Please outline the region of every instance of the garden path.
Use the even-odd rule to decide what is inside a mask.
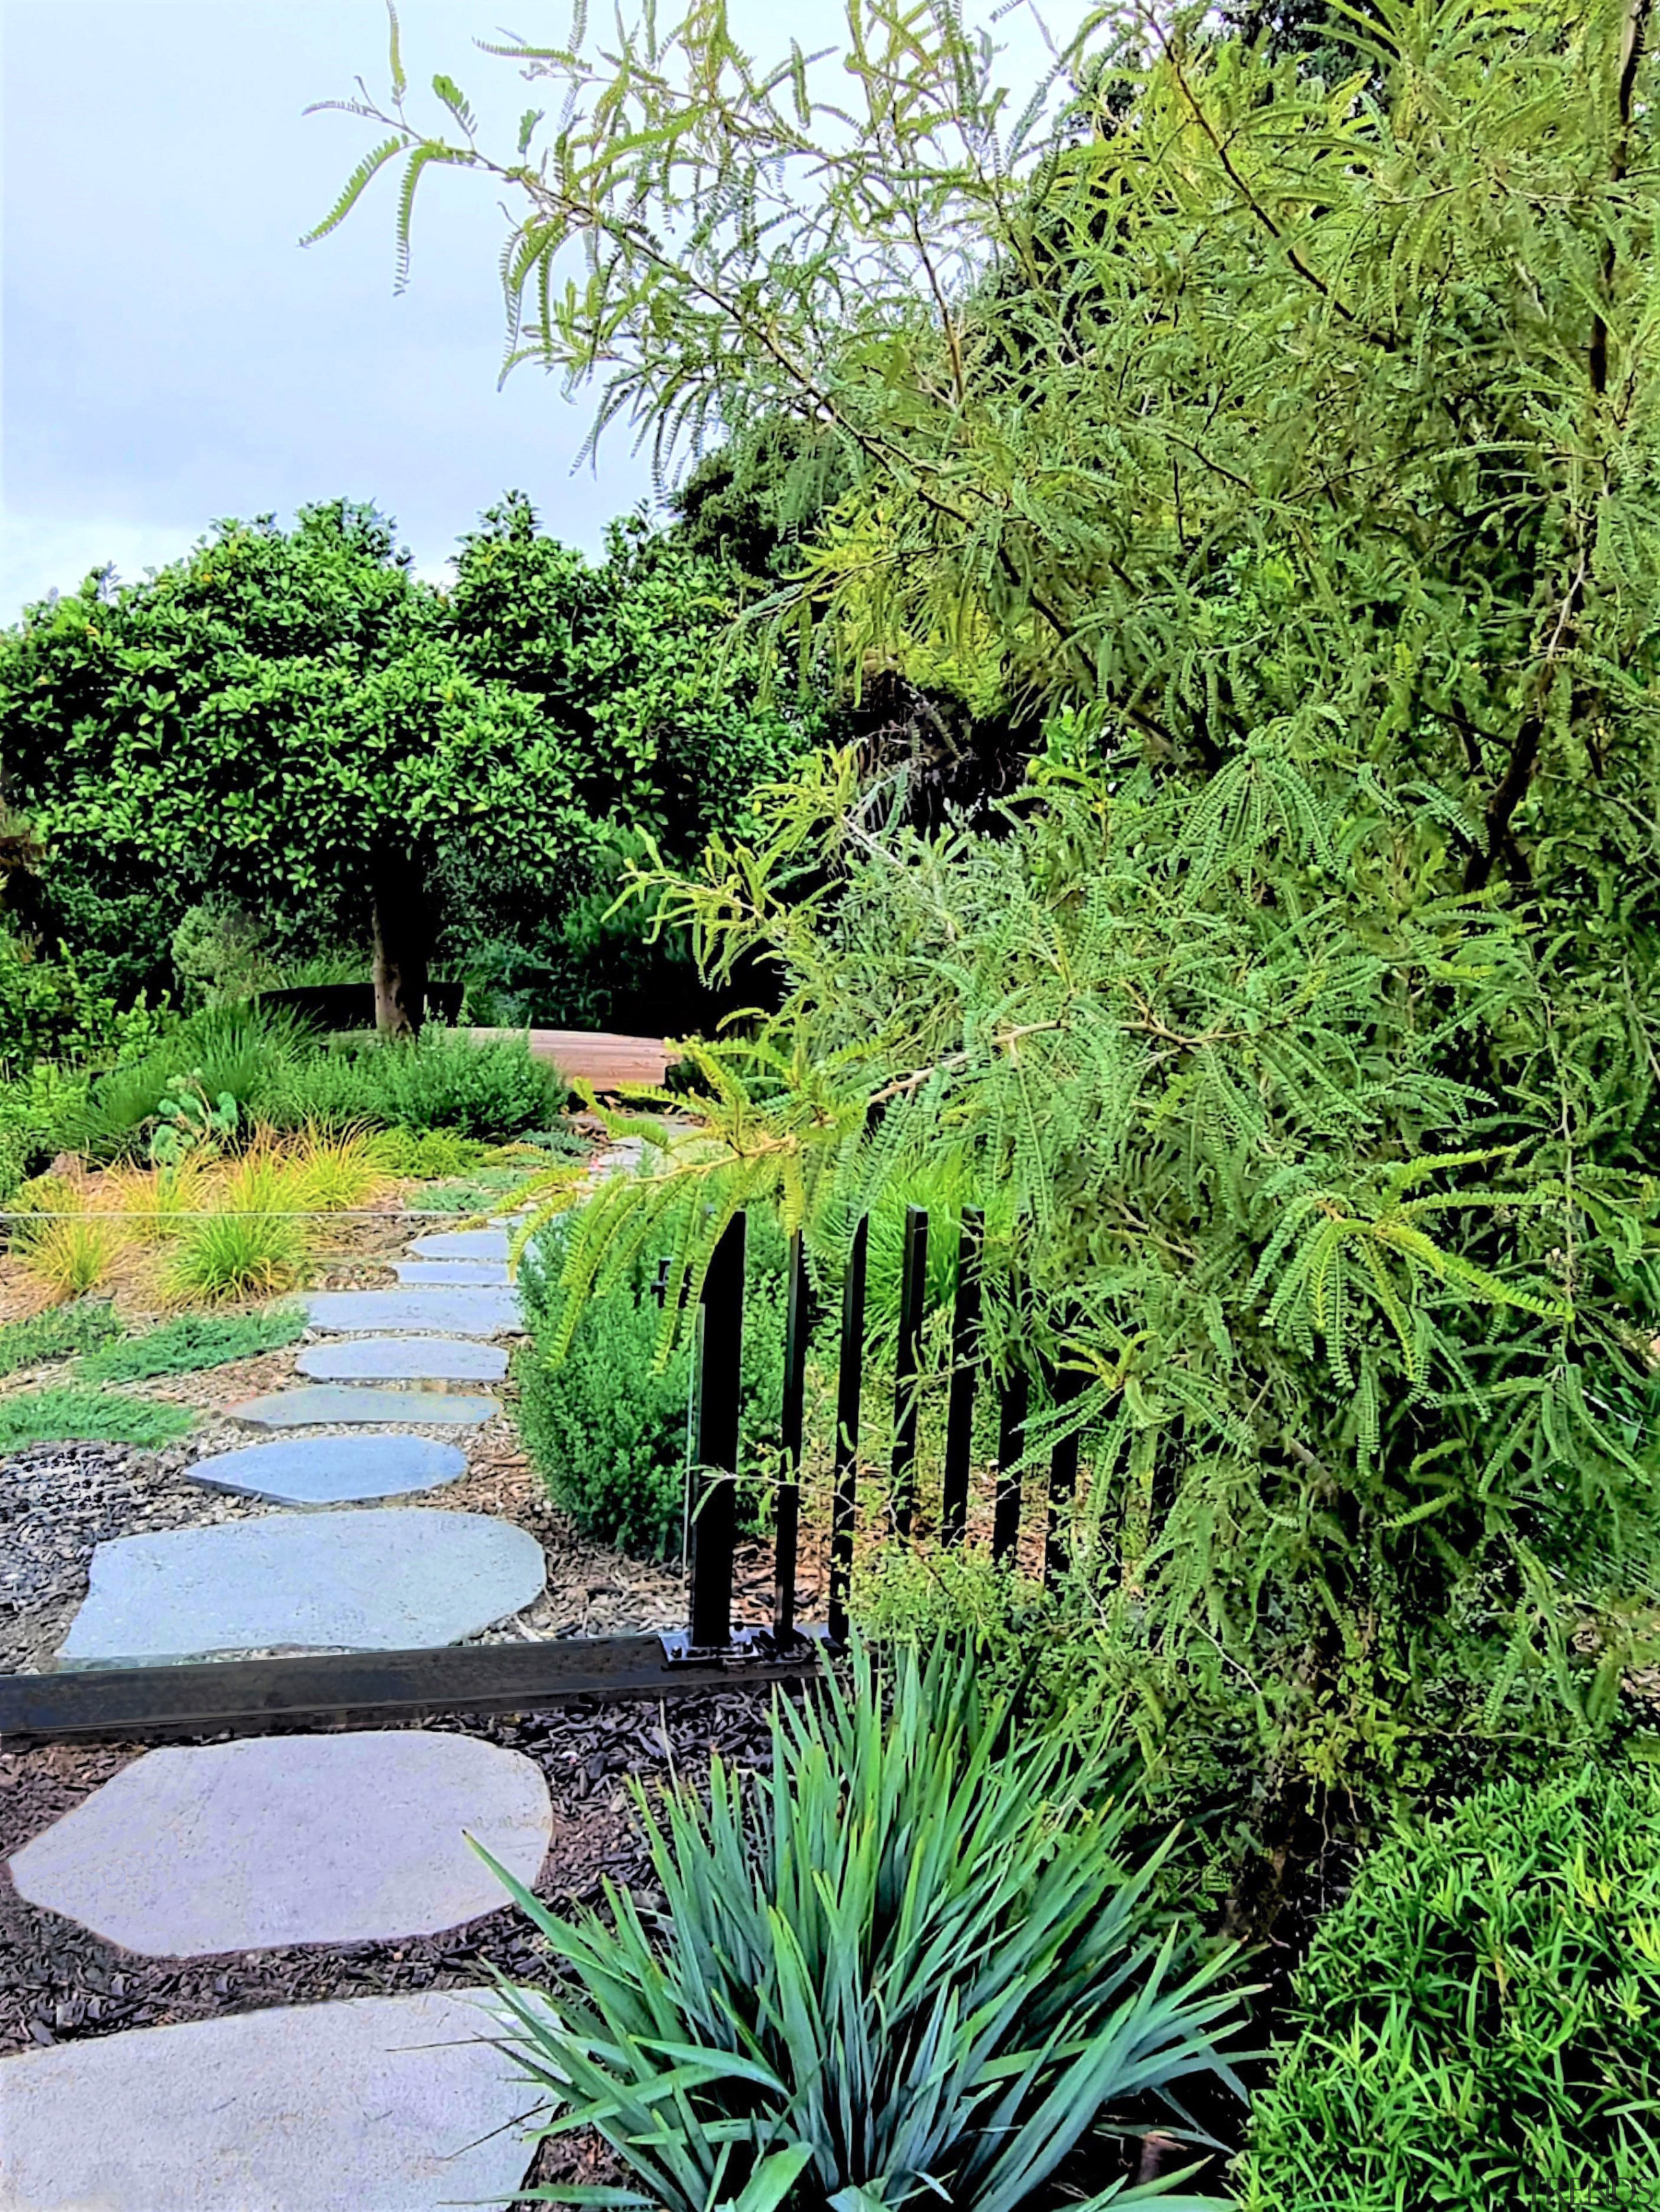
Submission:
[[[506,2208],[531,2161],[527,2120],[538,2102],[483,1991],[351,1998],[79,2040],[0,2060],[0,2212],[64,2212],[94,2203],[112,2212],[419,2212],[459,2201]],[[15,1853],[8,1864],[19,1893],[145,1957],[190,1958],[281,1943],[425,1935],[490,1911],[501,1893],[465,1840],[469,1832],[527,1885],[538,1874],[550,1838],[548,1789],[532,1760],[464,1737],[364,1731],[329,1737],[252,1737],[228,1745],[147,1753]],[[540,1589],[546,1562],[528,1531],[489,1516],[414,1507],[381,1511],[362,1502],[443,1486],[465,1471],[465,1451],[398,1430],[469,1402],[417,1388],[361,1391],[368,1436],[296,1435],[197,1464],[196,1479],[313,1510],[104,1543],[94,1552],[91,1588],[60,1656],[79,1664],[331,1644],[381,1649],[449,1640],[519,1610]],[[358,1379],[417,1384],[499,1376],[486,1340],[518,1328],[519,1300],[506,1279],[506,1229],[494,1224],[480,1256],[454,1236],[422,1239],[411,1265],[499,1268],[502,1282],[314,1296],[312,1320],[329,1331],[381,1333],[319,1359],[332,1424]],[[252,1425],[304,1421],[319,1395],[312,1383],[237,1408]],[[631,1155],[614,1149],[595,1171],[617,1172]]]

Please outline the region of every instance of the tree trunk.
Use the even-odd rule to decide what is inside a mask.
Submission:
[[[433,937],[431,907],[421,872],[406,855],[384,856],[375,866],[373,886],[373,969],[376,1029],[386,1039],[417,1035],[424,1018],[429,957]]]

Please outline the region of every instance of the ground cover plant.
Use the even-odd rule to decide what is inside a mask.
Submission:
[[[157,1376],[198,1371],[282,1348],[295,1341],[306,1329],[305,1315],[298,1307],[277,1307],[264,1312],[222,1315],[180,1314],[136,1336],[88,1346],[76,1370],[76,1381],[89,1383],[123,1383]],[[4,1358],[4,1341],[0,1339],[0,1362]]]
[[[1660,1959],[1654,1940],[1660,1902],[1660,1777],[1649,1764],[1612,1760],[1537,1782],[1505,1781],[1482,1790],[1439,1825],[1385,1844],[1360,1871],[1353,1894],[1321,1927],[1301,1971],[1275,2074],[1255,2104],[1242,2173],[1242,2212],[1426,2212],[1445,2204],[1501,2205],[1522,2212],[1650,2204],[1660,2179]]]
[[[51,1362],[95,1352],[120,1334],[120,1323],[108,1301],[90,1299],[51,1308],[27,1319],[0,1325],[0,1376]]]
[[[641,2184],[637,2202],[698,2212],[718,2203],[810,2208],[899,2206],[929,2191],[977,2211],[1065,2202],[1064,2163],[1106,2115],[1176,2118],[1183,2094],[1201,2081],[1232,2084],[1226,2051],[1238,2027],[1225,1954],[1201,1963],[1157,1911],[1151,1895],[1159,1851],[1138,1856],[1122,1762],[1074,1767],[1054,1740],[1009,1733],[1007,1707],[981,1705],[972,1653],[899,1654],[885,1684],[856,1652],[848,1680],[798,1711],[781,1698],[775,1709],[771,1778],[753,1783],[712,1761],[708,1802],[689,1788],[640,1810],[665,1906],[654,1928],[629,1895],[607,1883],[607,1911],[561,1918],[504,1875],[568,1980],[550,2009],[525,1995],[516,2000],[520,2048],[560,2106],[552,2132],[593,2125]],[[1112,2202],[1146,2202],[1156,2191],[1130,2187]]]
[[[144,1401],[68,1382],[35,1390],[0,1396],[0,1454],[20,1451],[39,1443],[79,1440],[130,1443],[154,1449],[176,1440],[191,1430],[196,1417],[189,1408]]]

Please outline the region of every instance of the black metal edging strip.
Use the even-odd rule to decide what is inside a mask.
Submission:
[[[0,1677],[0,1747],[54,1741],[160,1741],[168,1736],[256,1732],[283,1723],[392,1720],[453,1713],[534,1711],[581,1698],[611,1700],[737,1686],[758,1686],[813,1674],[818,1662],[811,1648],[782,1663],[668,1664],[657,1637],[642,1635],[384,1652],[337,1654],[130,1668],[82,1668],[51,1674]]]

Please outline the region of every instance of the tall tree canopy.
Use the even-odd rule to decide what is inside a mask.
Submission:
[[[0,757],[8,801],[32,823],[48,904],[55,874],[110,899],[151,887],[174,905],[205,895],[230,896],[259,914],[374,935],[380,1020],[391,1031],[420,1021],[429,960],[447,912],[463,907],[484,927],[525,913],[557,914],[589,888],[605,839],[622,831],[689,855],[802,740],[801,722],[759,700],[754,654],[715,658],[732,587],[719,565],[623,528],[599,568],[539,532],[528,501],[513,495],[462,542],[452,590],[420,582],[380,517],[341,501],[302,511],[294,527],[225,522],[186,559],[112,592],[95,576],[76,596],[34,609],[0,641]]]

